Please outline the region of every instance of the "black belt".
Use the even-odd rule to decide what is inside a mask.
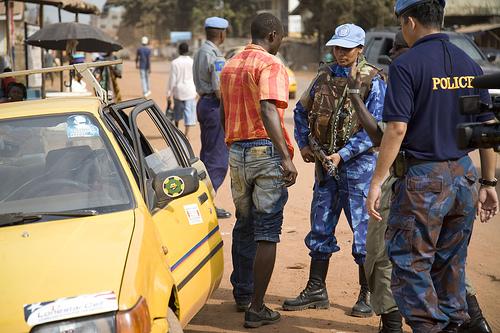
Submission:
[[[460,158],[445,160],[425,160],[412,157],[407,157],[406,160],[408,164],[408,166],[413,166],[421,164],[430,163],[453,162],[455,162],[459,160]]]
[[[200,95],[202,99],[203,98],[217,98],[217,95],[213,92],[211,93],[205,93]]]

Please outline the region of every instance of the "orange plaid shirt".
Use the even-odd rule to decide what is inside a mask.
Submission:
[[[293,147],[288,134],[284,126],[284,112],[288,105],[289,87],[288,75],[285,67],[279,59],[265,51],[263,47],[253,44],[248,44],[245,49],[226,63],[221,73],[220,85],[225,115],[225,138],[228,145],[236,141],[269,138],[260,115],[260,100],[273,100],[277,108],[281,122],[283,132],[291,158],[293,155]]]

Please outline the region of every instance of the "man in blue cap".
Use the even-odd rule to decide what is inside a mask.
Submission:
[[[221,186],[227,173],[228,167],[228,151],[225,141],[225,136],[221,121],[220,112],[220,74],[225,63],[225,59],[218,47],[224,42],[226,35],[226,30],[229,24],[227,20],[217,17],[209,17],[205,21],[206,40],[194,56],[193,65],[193,77],[198,95],[200,96],[197,106],[197,117],[200,124],[201,136],[201,146],[200,157],[206,167],[212,182],[215,192]],[[217,218],[229,218],[232,214],[221,208],[216,208]]]
[[[405,163],[394,184],[386,236],[388,255],[393,265],[391,289],[401,314],[416,333],[458,332],[461,324],[468,320],[464,277],[467,249],[477,208],[481,221],[486,222],[498,212],[498,198],[495,190],[496,180],[495,175],[496,157],[492,149],[480,149],[482,172],[479,193],[475,185],[478,175],[468,153],[473,149],[463,150],[458,147],[456,141],[456,128],[459,123],[491,121],[493,114],[463,115],[459,113],[459,96],[481,95],[483,102],[490,103],[488,91],[473,88],[467,79],[482,74],[480,67],[460,49],[452,44],[446,34],[440,33],[444,15],[445,0],[397,0],[395,10],[401,25],[404,38],[411,48],[391,64],[389,72],[389,82],[384,108],[383,119],[387,124],[381,144],[379,157],[367,200],[367,210],[376,221],[381,219],[378,207],[383,179],[400,150],[404,152]],[[466,332],[489,332],[475,329]]]
[[[365,245],[368,221],[368,215],[364,205],[376,159],[368,134],[361,128],[354,107],[365,107],[377,119],[381,119],[386,86],[380,75],[380,70],[367,63],[362,54],[365,38],[365,33],[362,28],[353,24],[343,24],[337,28],[334,35],[326,45],[333,46],[333,54],[335,62],[326,64],[321,67],[318,74],[297,104],[294,111],[295,135],[304,162],[316,162],[316,175],[313,198],[311,206],[311,230],[305,239],[306,246],[310,249],[311,262],[309,279],[305,288],[296,298],[285,300],[283,306],[284,310],[301,310],[309,308],[329,308],[329,301],[325,282],[331,254],[340,250],[335,237],[335,231],[342,209],[353,232],[352,254],[359,269],[359,281],[361,289],[358,299],[351,312],[352,316],[367,317],[373,314],[369,299],[369,291],[363,266],[366,253]],[[325,162],[320,160],[318,150],[315,154],[311,147],[315,140],[320,147],[337,168],[338,172],[335,177],[327,174],[323,166]],[[353,65],[360,72],[361,84],[360,89],[348,89],[347,79]],[[363,102],[361,106],[353,103],[354,96],[359,95]]]

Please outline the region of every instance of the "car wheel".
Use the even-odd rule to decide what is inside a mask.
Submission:
[[[296,95],[296,93],[294,92],[290,92],[289,95],[289,99],[295,99]]]
[[[170,308],[168,308],[167,319],[167,323],[168,321],[169,328],[167,333],[183,333],[183,330],[181,325],[176,315],[172,309]]]

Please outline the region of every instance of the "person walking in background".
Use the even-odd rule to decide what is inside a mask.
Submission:
[[[141,39],[142,46],[137,50],[136,58],[135,63],[136,61],[136,68],[140,69],[140,74],[141,82],[142,86],[143,96],[147,98],[151,95],[150,87],[149,82],[149,75],[151,72],[151,66],[150,61],[151,53],[151,49],[148,47],[149,41],[148,37],[144,36]]]
[[[184,133],[189,140],[189,129],[196,125],[197,120],[196,115],[196,89],[193,78],[193,59],[188,55],[189,47],[187,43],[183,42],[178,46],[179,56],[172,61],[167,96],[168,101],[174,110],[174,117],[175,125],[178,127],[180,119],[184,119],[184,124],[185,128]]]
[[[317,76],[294,109],[295,137],[305,162],[316,163],[316,169],[313,199],[311,205],[311,229],[305,240],[311,259],[309,278],[306,286],[298,296],[284,301],[283,308],[291,311],[312,308],[328,308],[330,304],[326,286],[326,278],[332,254],[340,250],[335,234],[341,211],[345,214],[350,227],[353,233],[352,254],[358,267],[360,291],[357,301],[352,308],[351,316],[368,317],[373,314],[369,298],[369,290],[363,265],[365,260],[366,250],[365,246],[368,223],[368,214],[365,207],[365,201],[377,155],[372,148],[373,144],[365,131],[360,126],[355,110],[359,105],[352,102],[356,98],[361,98],[363,106],[377,119],[381,118],[386,87],[379,69],[368,63],[362,54],[365,38],[365,31],[355,24],[344,24],[337,27],[334,34],[326,46],[333,46],[332,52],[336,61],[322,66]],[[361,72],[362,84],[359,89],[351,89],[347,86],[348,76],[353,65]],[[327,157],[336,167],[336,174],[328,174],[324,167],[325,161],[318,158],[319,152],[313,152],[313,139]]]
[[[209,17],[205,21],[206,40],[194,56],[193,67],[193,77],[197,92],[200,98],[197,104],[197,117],[200,124],[201,136],[201,145],[200,158],[205,165],[212,181],[215,192],[221,186],[227,173],[228,167],[228,150],[224,140],[224,130],[221,123],[220,102],[220,75],[225,63],[225,59],[218,47],[224,42],[226,35],[226,29],[229,23],[225,19],[217,17]],[[217,218],[229,218],[232,214],[221,208],[216,208]]]
[[[264,298],[274,267],[276,255],[276,244],[280,238],[284,207],[288,198],[287,186],[293,185],[297,176],[297,171],[292,161],[293,153],[293,146],[284,126],[284,112],[288,105],[288,75],[285,67],[275,55],[279,48],[283,35],[283,28],[278,18],[268,12],[256,16],[251,25],[252,43],[229,61],[222,71],[221,78],[222,107],[226,134],[226,141],[230,148],[231,185],[233,199],[236,209],[237,220],[233,230],[232,245],[233,271],[230,277],[238,311],[245,311],[245,327],[253,328],[279,321],[281,314],[264,306]]]

